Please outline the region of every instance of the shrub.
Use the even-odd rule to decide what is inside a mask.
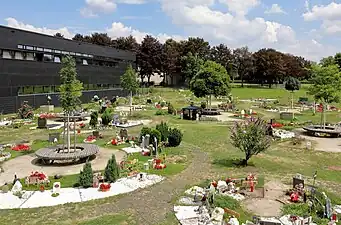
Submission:
[[[111,158],[112,159],[109,159],[105,169],[104,174],[105,179],[109,182],[114,182],[119,178],[120,174],[119,166],[117,164],[115,155],[113,154]]]
[[[161,132],[156,129],[151,129],[150,138],[150,142],[154,144],[155,144],[154,136],[155,138],[156,136],[157,142],[158,143],[162,142],[161,141]]]
[[[84,166],[83,169],[84,170],[80,172],[79,178],[79,182],[80,186],[84,187],[85,188],[91,187],[93,184],[93,172],[90,161],[89,163],[88,161]]]
[[[99,112],[96,111],[92,112],[90,116],[91,118],[89,124],[91,127],[96,127],[98,123],[98,113]]]
[[[167,111],[159,109],[159,110],[156,111],[155,115],[166,115],[169,113]]]
[[[2,192],[4,193],[8,193],[9,189],[9,187],[6,183],[2,188]]]
[[[175,114],[176,112],[175,108],[174,107],[170,102],[168,105],[168,114]]]
[[[151,133],[151,128],[147,127],[142,127],[141,131],[140,132],[140,141],[142,141],[142,136],[144,136],[148,134],[150,135]]]
[[[101,117],[102,119],[102,123],[104,126],[108,126],[111,121],[112,117],[111,113],[110,113],[109,109],[106,109],[102,115]]]
[[[165,107],[166,106],[166,102],[162,101],[161,100],[160,105],[161,107]]]
[[[168,141],[168,145],[171,147],[175,147],[179,146],[182,140],[183,135],[181,131],[179,129],[175,128],[169,130]]]
[[[156,125],[156,130],[158,130],[160,132],[161,136],[161,141],[166,142],[168,138],[169,132],[169,128],[167,123],[165,122],[161,122],[161,123]]]

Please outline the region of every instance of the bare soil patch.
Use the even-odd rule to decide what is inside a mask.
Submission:
[[[274,181],[267,182],[264,187],[265,189],[265,194],[264,198],[250,198],[243,201],[243,204],[246,209],[254,213],[259,216],[265,216],[263,217],[274,216],[280,216],[281,214],[281,209],[283,205],[283,204],[275,200],[283,197],[284,193],[289,187],[289,186],[284,184],[280,181],[276,180],[272,180]]]

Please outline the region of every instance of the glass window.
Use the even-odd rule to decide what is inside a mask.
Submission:
[[[33,50],[35,49],[31,46],[26,46],[26,49],[29,50]]]
[[[36,50],[39,51],[44,51],[44,49],[40,47],[37,47]]]
[[[70,53],[66,51],[62,51],[62,54],[68,54]]]
[[[18,60],[23,60],[24,59],[23,54],[22,52],[15,52],[15,57],[14,58]]]
[[[83,55],[81,56],[88,57],[88,54],[81,54]]]
[[[88,65],[88,63],[86,59],[83,59],[82,62],[83,65]]]
[[[55,56],[54,58],[54,62],[57,63],[61,63],[61,60],[59,56]]]
[[[60,54],[62,52],[60,50],[56,50],[53,52],[58,53]]]
[[[89,55],[90,58],[93,58],[93,55]]]
[[[82,54],[80,53],[76,53],[77,56],[82,56]]]
[[[12,57],[10,53],[10,51],[3,50],[2,58],[7,59],[12,59]]]
[[[70,52],[70,55],[74,55],[73,56],[77,54],[73,52]]]
[[[25,47],[22,45],[18,45],[17,48],[22,49]]]
[[[53,61],[53,56],[48,54],[44,54],[43,61],[45,61],[49,62]]]
[[[52,52],[52,49],[44,48],[44,51],[47,52]]]
[[[26,53],[26,60],[33,61],[34,59],[34,54],[32,53]]]

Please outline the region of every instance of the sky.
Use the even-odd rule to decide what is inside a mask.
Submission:
[[[326,56],[333,55],[341,50],[341,0],[220,0],[62,0],[56,1],[36,0],[32,1],[12,0],[2,2],[0,9],[0,24],[7,26],[53,35],[58,32],[62,33],[66,38],[72,38],[76,33],[87,34],[94,32],[104,32],[113,38],[132,35],[140,42],[146,34],[150,34],[156,37],[162,42],[169,38],[180,40],[190,37],[201,37],[209,41],[211,45],[223,43],[232,48],[248,46],[252,52],[264,48],[274,48],[280,51],[305,57],[310,60],[317,61]]]

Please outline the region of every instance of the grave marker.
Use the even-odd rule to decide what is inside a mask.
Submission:
[[[53,185],[53,194],[60,194],[61,187],[61,183],[59,182],[54,182]]]

